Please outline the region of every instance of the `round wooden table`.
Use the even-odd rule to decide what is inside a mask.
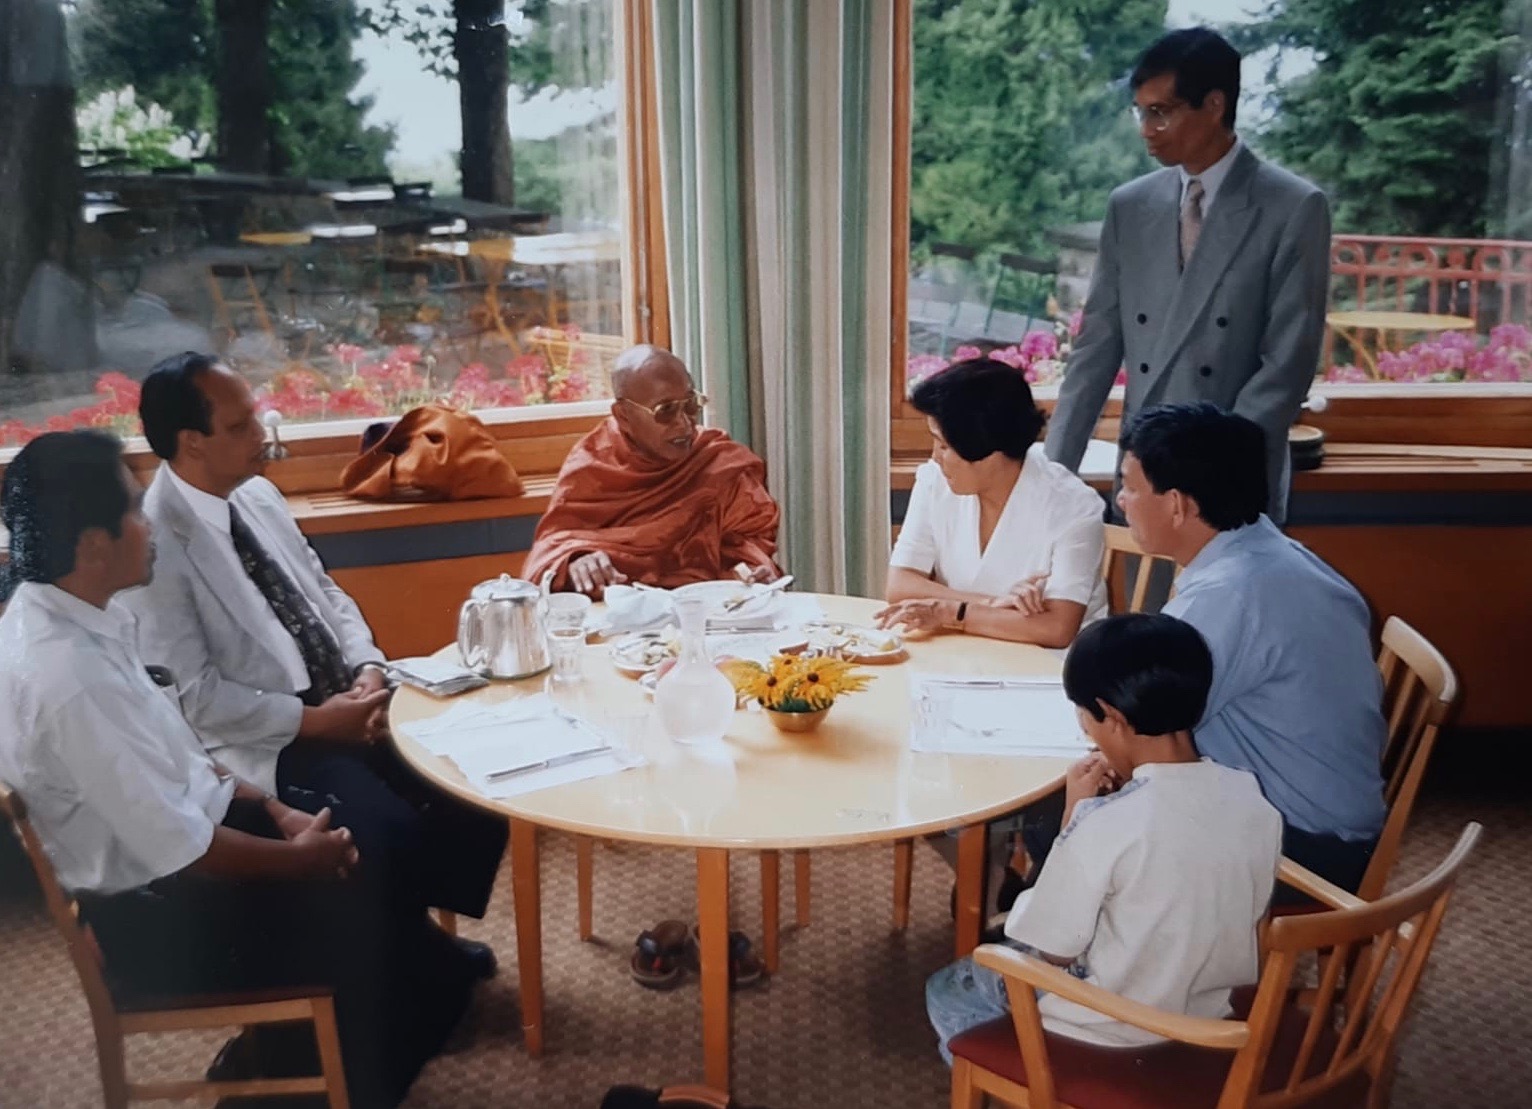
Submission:
[[[761,851],[768,919],[775,921],[777,851],[897,842],[896,901],[908,896],[911,841],[917,836],[958,828],[956,955],[965,955],[979,943],[986,863],[986,822],[1014,811],[1060,786],[1068,759],[913,753],[909,748],[911,671],[997,676],[1057,674],[1060,664],[1055,654],[1036,647],[954,634],[910,640],[907,662],[868,668],[875,678],[868,690],[839,700],[816,733],[782,734],[758,711],[740,710],[721,745],[685,748],[664,739],[640,685],[614,669],[605,643],[588,645],[583,696],[610,721],[650,719],[639,737],[625,737],[648,764],[618,773],[504,799],[488,799],[471,788],[454,764],[411,741],[400,726],[444,712],[452,703],[403,686],[389,709],[396,743],[404,760],[424,777],[471,803],[509,819],[523,1029],[529,1054],[541,1053],[543,1008],[538,830],[546,827],[587,837],[673,846],[696,852],[705,1082],[719,1089],[729,1088],[730,996],[728,977],[729,851]],[[828,618],[866,625],[881,601],[821,596]],[[495,684],[463,697],[501,701],[540,692],[545,678]]]

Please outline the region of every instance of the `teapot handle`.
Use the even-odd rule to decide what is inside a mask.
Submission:
[[[481,670],[487,663],[487,651],[484,643],[482,624],[482,602],[470,599],[460,608],[457,633],[457,644],[463,665],[473,670]]]

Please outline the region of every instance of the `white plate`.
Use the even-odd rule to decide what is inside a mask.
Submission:
[[[870,663],[895,661],[904,654],[904,642],[900,636],[890,631],[870,627],[822,621],[806,625],[805,630],[810,646],[818,647],[823,642],[847,660]]]
[[[735,581],[712,581],[694,583],[672,590],[676,598],[696,597],[702,599],[708,607],[708,618],[711,622],[728,623],[762,617],[776,604],[780,591],[769,590],[762,584],[747,584]],[[748,598],[736,608],[725,610],[724,605],[742,597]]]
[[[672,629],[667,631],[634,633],[622,636],[612,641],[609,649],[613,664],[620,672],[633,676],[643,675],[651,672],[664,661],[678,656],[680,647],[679,634]]]

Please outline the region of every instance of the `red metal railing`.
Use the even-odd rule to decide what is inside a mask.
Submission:
[[[1472,317],[1481,335],[1500,322],[1526,323],[1532,316],[1532,241],[1425,238],[1337,234],[1332,237],[1331,308],[1387,309]]]

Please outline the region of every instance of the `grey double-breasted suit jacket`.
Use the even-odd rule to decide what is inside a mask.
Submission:
[[[1271,516],[1285,518],[1289,464],[1287,434],[1314,379],[1323,339],[1329,279],[1330,218],[1327,200],[1319,188],[1241,148],[1209,207],[1196,248],[1184,271],[1179,264],[1180,173],[1172,166],[1120,186],[1110,196],[1095,271],[1046,442],[1048,456],[1076,469],[1120,367],[1126,370],[1124,427],[1136,412],[1156,404],[1207,400],[1256,421],[1267,434]]]

